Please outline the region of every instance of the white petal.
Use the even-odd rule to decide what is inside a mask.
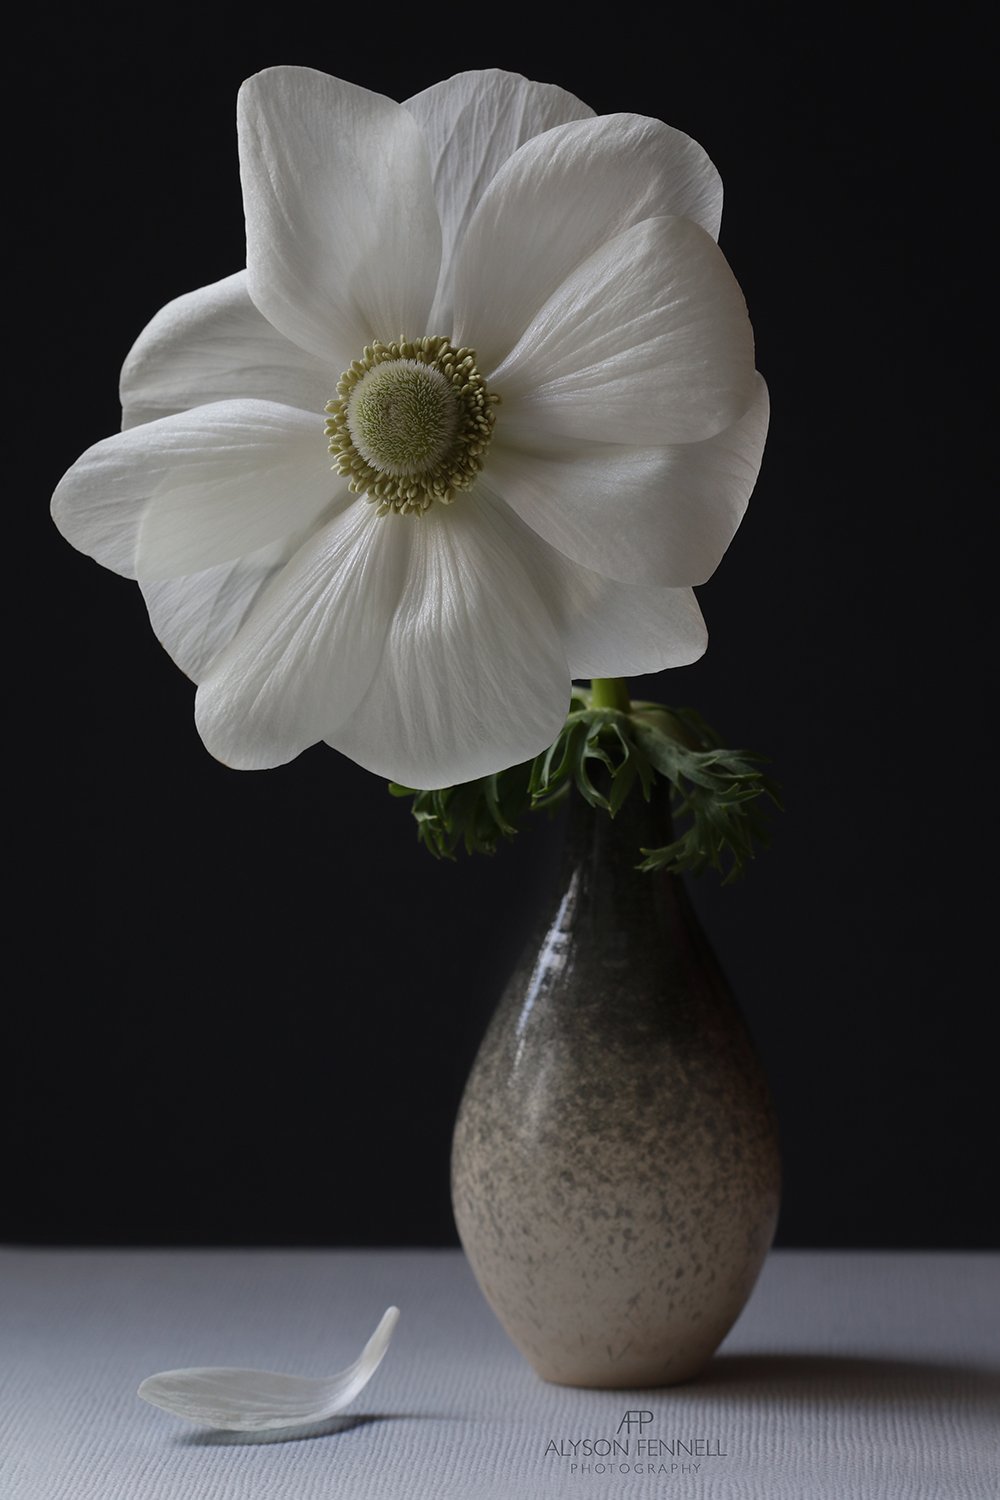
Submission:
[[[320,414],[334,393],[341,371],[305,352],[272,327],[249,299],[245,270],[177,298],[160,310],[141,334],[126,359],[120,379],[124,429],[210,402],[241,398],[260,398]]]
[[[249,290],[254,303],[272,324],[301,347],[344,370],[372,340],[423,336],[440,268],[440,227],[433,198],[426,144],[415,120],[403,107],[382,96],[307,68],[279,67],[259,73],[243,84],[238,101],[238,133],[246,220]]]
[[[312,535],[260,595],[232,641],[213,662],[196,696],[196,722],[207,747],[217,758],[238,769],[262,769],[286,763],[352,714],[371,683],[402,587],[407,558],[406,529],[395,517],[377,518],[372,505],[360,499]]]
[[[386,643],[383,659],[367,695],[353,716],[327,737],[330,744],[370,770],[413,787],[436,788],[479,777],[534,756],[553,741],[568,711],[570,678],[556,629],[529,572],[530,552],[537,544],[509,511],[485,505],[469,494],[450,507],[433,506],[422,519],[405,518],[411,553],[406,585]]]
[[[146,1378],[138,1388],[138,1395],[147,1402],[193,1422],[226,1431],[266,1431],[322,1421],[344,1410],[368,1384],[383,1358],[399,1315],[397,1307],[389,1307],[357,1360],[340,1373],[327,1379],[312,1379],[276,1372],[229,1368],[193,1368],[168,1371]]]
[[[683,216],[700,224],[712,238],[717,238],[722,206],[722,185],[718,173],[701,146],[685,134],[649,117],[619,114],[566,123],[523,146],[502,168],[481,200],[457,258],[455,272],[455,341],[476,349],[481,369],[500,362],[543,304],[588,256],[631,225],[659,216]]]
[[[705,653],[708,632],[693,592],[689,589],[618,583],[579,565],[524,530],[522,534],[522,555],[558,629],[573,678],[638,675],[690,664]],[[481,480],[476,491],[476,503],[495,512],[506,508]]]
[[[707,646],[707,628],[692,590],[620,584],[588,571],[553,552],[560,566],[550,562],[548,570],[553,581],[549,604],[557,620],[573,678],[628,677],[689,665],[703,656]]]
[[[171,437],[181,434],[181,441],[163,459],[149,488],[150,498],[139,527],[136,570],[146,580],[184,576],[245,555],[313,524],[348,496],[345,481],[333,473],[319,416],[266,402],[240,401],[207,406],[125,433],[162,431],[170,424]]]
[[[265,402],[223,402],[159,419],[103,440],[88,450],[66,474],[53,494],[52,513],[57,527],[74,546],[116,572],[135,578],[140,544],[146,577],[190,572],[255,549],[318,518],[342,487],[330,470],[321,418]],[[150,526],[143,525],[155,502],[159,515]],[[171,530],[170,520],[189,530]]]
[[[503,163],[521,144],[563,122],[592,116],[593,111],[573,95],[553,85],[534,82],[517,74],[492,69],[462,73],[436,84],[405,102],[405,107],[419,123],[428,144],[434,192],[442,227],[442,266],[437,295],[429,323],[431,331],[450,332],[452,325],[452,288],[453,260],[476,205]]]
[[[306,539],[299,532],[243,557],[184,577],[159,580],[138,579],[155,634],[173,660],[193,681],[200,682],[219,653],[233,638],[259,595]]]
[[[490,450],[487,471],[489,483],[530,527],[569,558],[604,575],[627,582],[679,587],[704,583],[718,565],[740,524],[759,472],[768,422],[768,398],[765,383],[758,375],[756,393],[747,413],[733,426],[702,442],[647,448],[577,442],[560,449],[515,450],[496,439]]]
[[[754,393],[753,337],[742,293],[718,247],[704,230],[685,218],[655,218],[633,226],[607,243],[578,267],[534,317],[516,347],[487,381],[504,402],[499,410],[507,443],[556,436],[646,445],[701,441],[734,424],[746,411]]]

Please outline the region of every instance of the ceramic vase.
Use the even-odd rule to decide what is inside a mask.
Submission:
[[[744,1307],[771,1242],[778,1212],[780,1169],[774,1113],[762,1069],[735,1003],[678,877],[638,872],[639,846],[658,847],[671,839],[667,803],[632,798],[614,820],[573,795],[561,881],[501,1000],[466,1085],[453,1140],[453,1206],[463,1246],[484,1294],[515,1345],[545,1380],[576,1386],[618,1388],[668,1385],[693,1378],[702,1369]]]

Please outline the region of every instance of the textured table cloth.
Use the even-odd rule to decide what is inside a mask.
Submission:
[[[968,1253],[773,1252],[752,1300],[703,1379],[689,1386],[633,1393],[580,1391],[543,1384],[509,1344],[482,1300],[461,1254],[453,1251],[74,1251],[19,1249],[0,1252],[0,1492],[5,1500],[473,1500],[664,1496],[767,1500],[988,1500],[1000,1493],[1000,1256]],[[139,1381],[157,1370],[192,1365],[243,1365],[325,1376],[351,1362],[389,1303],[403,1313],[385,1362],[349,1412],[315,1436],[265,1441],[195,1429],[135,1398]]]

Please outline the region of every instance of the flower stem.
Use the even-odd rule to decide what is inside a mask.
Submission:
[[[595,708],[608,708],[627,713],[631,710],[631,702],[625,678],[597,678],[591,680],[591,705]]]

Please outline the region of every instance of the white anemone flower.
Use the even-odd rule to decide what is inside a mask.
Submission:
[[[89,449],[60,483],[52,502],[56,523],[73,545],[140,584],[157,638],[197,685],[196,724],[210,752],[233,767],[276,767],[323,740],[374,772],[415,787],[436,788],[487,774],[539,754],[560,732],[573,678],[639,675],[691,662],[705,650],[706,630],[691,588],[710,576],[735,533],[758,474],[767,424],[767,390],[754,368],[752,333],[741,291],[716,243],[723,195],[718,174],[699,144],[657,120],[626,113],[600,117],[564,90],[496,70],[461,74],[400,103],[306,68],[278,67],[253,76],[239,92],[238,135],[247,231],[247,270],[177,299],[155,316],[127,358],[122,375],[123,431]]]

